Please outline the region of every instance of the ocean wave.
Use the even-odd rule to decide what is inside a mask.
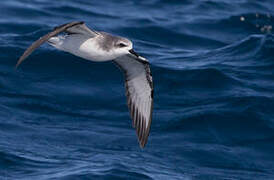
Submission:
[[[2,17],[0,21],[0,154],[0,179],[144,179],[273,179],[273,127],[274,88],[273,79],[274,62],[273,9],[271,0],[251,2],[247,1],[232,2],[227,0],[170,1],[162,0],[138,1],[103,1],[93,2],[81,0],[77,1],[59,1],[33,0],[25,2],[14,0],[2,2]],[[140,150],[127,108],[123,74],[112,62],[98,63],[90,62],[61,51],[56,50],[46,44],[37,49],[17,70],[13,69],[19,57],[30,44],[56,26],[67,22],[82,20],[90,27],[100,31],[105,31],[129,38],[134,42],[134,50],[149,60],[154,82],[154,111],[149,141],[145,149]]]

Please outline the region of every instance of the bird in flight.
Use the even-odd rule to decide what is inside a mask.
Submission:
[[[70,23],[64,24],[54,28],[54,30],[43,36],[33,43],[23,54],[19,59],[16,65],[16,68],[37,48],[41,45],[46,42],[58,49],[72,54],[78,56],[87,60],[99,62],[106,61],[112,61],[123,71],[125,78],[125,86],[128,106],[134,129],[135,127],[139,143],[142,148],[146,145],[148,138],[152,119],[153,101],[153,82],[148,60],[136,53],[133,49],[133,45],[131,41],[123,37],[115,36],[105,32],[97,31],[91,29],[86,26],[84,22],[72,22]]]

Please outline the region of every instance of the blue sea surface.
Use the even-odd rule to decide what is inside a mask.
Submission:
[[[110,179],[146,179],[163,180],[184,179],[189,180],[236,179],[259,179],[274,180],[274,0],[240,0],[236,1],[224,0],[175,0],[171,1],[165,0],[108,0],[93,1],[87,0],[1,0],[0,5],[1,14],[0,22],[0,179],[7,180],[24,179],[55,180]],[[98,63],[87,61],[44,44],[38,49],[15,71],[14,67],[18,59],[29,45],[54,27],[72,21],[85,21],[90,28],[126,37],[133,41],[135,50],[150,61],[154,84],[154,107],[151,131],[147,145],[143,150],[139,147],[135,131],[132,127],[126,102],[123,73],[111,62]]]

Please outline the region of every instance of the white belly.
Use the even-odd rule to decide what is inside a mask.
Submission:
[[[48,40],[50,45],[54,46],[58,49],[68,52],[88,60],[95,61],[108,61],[112,60],[116,58],[112,51],[104,51],[103,49],[99,48],[95,38],[90,38],[86,36],[82,35],[75,34],[75,35],[53,37]]]

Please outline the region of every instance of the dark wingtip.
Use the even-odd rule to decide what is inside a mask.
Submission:
[[[149,134],[145,133],[144,138],[140,141],[139,142],[140,148],[144,149],[145,145],[146,146],[148,139],[148,135]]]
[[[145,146],[146,145],[140,142],[139,144],[141,149],[144,149]]]
[[[17,63],[14,68],[14,70],[17,70],[20,64]]]
[[[17,69],[22,62],[25,58],[24,55],[22,55],[17,62],[15,66],[15,70],[17,70]]]

